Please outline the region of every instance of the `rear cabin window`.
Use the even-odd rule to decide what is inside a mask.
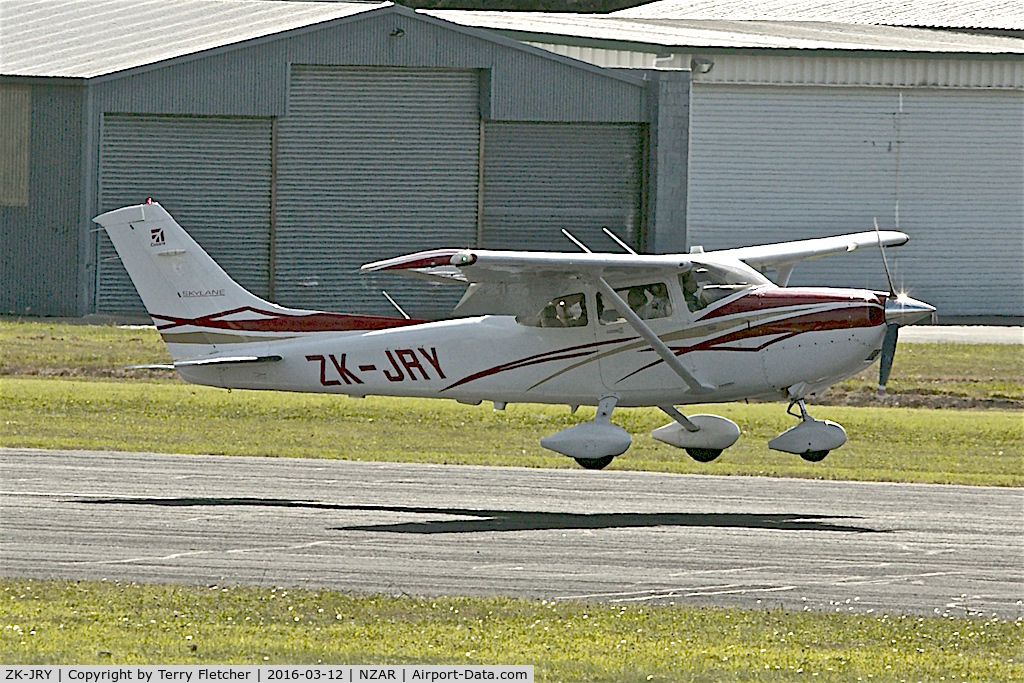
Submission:
[[[662,283],[650,283],[615,289],[616,293],[625,301],[637,316],[643,320],[662,318],[670,316],[672,312],[672,308],[666,284]],[[612,303],[604,300],[601,293],[597,293],[597,299],[598,319],[603,324],[614,324],[626,321]]]
[[[586,327],[588,323],[588,316],[586,304],[586,296],[582,293],[575,293],[557,297],[544,306],[537,316],[517,316],[517,322],[526,326],[552,328],[563,328]]]

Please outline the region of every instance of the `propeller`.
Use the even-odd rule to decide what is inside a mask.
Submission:
[[[887,327],[881,350],[879,370],[879,380],[877,390],[879,394],[885,394],[885,387],[890,374],[898,340],[899,329],[900,325],[896,323],[887,323]],[[897,299],[882,240],[877,220],[875,217],[874,224],[889,289],[888,299]]]
[[[899,325],[894,323],[888,323],[881,350],[879,373],[878,394],[884,394],[886,390],[885,386],[889,377],[897,345]]]

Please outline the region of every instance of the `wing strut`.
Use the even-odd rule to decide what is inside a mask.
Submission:
[[[671,417],[684,428],[689,432],[697,432],[700,428],[690,420],[673,405],[669,404],[661,405],[658,407]]]
[[[776,284],[780,287],[787,287],[791,275],[796,264],[794,263],[777,266],[777,271]]]
[[[694,392],[699,393],[714,391],[717,387],[701,381],[690,372],[673,352],[627,304],[602,277],[597,277],[596,284],[600,292],[612,302],[614,306],[630,325],[652,348],[662,359]]]

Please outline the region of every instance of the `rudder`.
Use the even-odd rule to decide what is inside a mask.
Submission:
[[[106,231],[150,315],[177,359],[186,349],[175,349],[165,330],[198,329],[223,326],[213,322],[243,311],[261,312],[256,316],[275,315],[310,315],[318,312],[283,308],[253,294],[234,281],[172,217],[160,204],[147,202],[110,211],[94,218]],[[211,334],[186,336],[175,334],[181,341],[207,348],[192,347],[184,356],[213,351],[218,338]]]

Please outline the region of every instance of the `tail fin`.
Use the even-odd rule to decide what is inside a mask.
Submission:
[[[284,308],[255,296],[233,280],[188,234],[160,204],[148,202],[104,213],[93,220],[106,230],[147,310],[164,339],[175,361],[217,354],[220,345],[266,342],[312,332],[363,331],[423,322]]]
[[[187,233],[159,203],[148,203],[122,208],[99,215],[93,220],[106,230],[147,310],[159,326],[164,321],[205,318],[228,310],[250,307],[263,308],[274,306],[250,293],[233,280]]]

